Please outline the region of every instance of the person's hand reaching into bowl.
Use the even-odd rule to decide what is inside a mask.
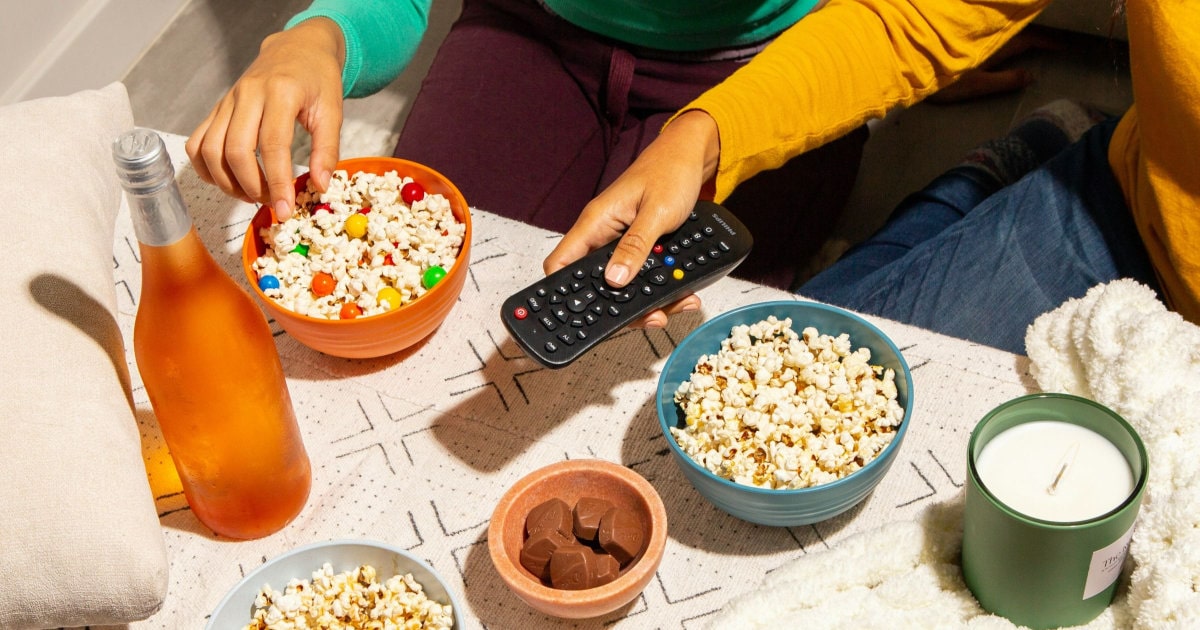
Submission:
[[[291,151],[296,121],[313,136],[309,169],[318,190],[324,191],[338,158],[339,137],[342,120],[342,71],[346,48],[341,30],[330,19],[311,19],[265,39],[257,58],[190,136],[185,147],[199,178],[242,200],[271,206],[280,221],[290,218],[295,200]]]
[[[714,177],[718,164],[720,148],[717,125],[706,112],[693,110],[684,113],[671,122],[622,175],[584,207],[579,218],[544,261],[544,270],[548,275],[620,236],[620,240],[605,270],[605,281],[613,287],[624,287],[634,277],[658,239],[682,225],[692,211],[704,185]],[[700,299],[692,294],[660,310],[652,311],[638,321],[635,326],[664,327],[670,314],[699,309]]]

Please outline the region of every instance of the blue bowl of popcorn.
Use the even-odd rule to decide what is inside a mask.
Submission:
[[[382,618],[403,628],[407,622],[429,629],[460,630],[466,627],[460,618],[464,611],[445,580],[423,560],[403,549],[381,542],[361,538],[318,542],[297,548],[270,559],[249,573],[228,592],[209,617],[206,630],[267,627],[320,627],[316,620],[324,613],[333,613],[335,600],[347,593],[350,601],[373,602]],[[366,605],[355,604],[336,612],[363,620],[371,614]]]
[[[910,368],[897,346],[877,327],[850,311],[813,302],[774,301],[748,305],[720,314],[695,329],[673,351],[660,374],[656,399],[659,423],[681,472],[703,497],[727,513],[750,522],[773,526],[795,526],[820,522],[842,513],[864,500],[884,476],[898,453],[910,422],[913,397]]]

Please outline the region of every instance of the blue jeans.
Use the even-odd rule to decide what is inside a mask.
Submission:
[[[1081,139],[1015,183],[1002,188],[975,169],[958,167],[940,176],[921,191],[904,200],[877,234],[848,251],[839,261],[797,289],[801,296],[911,324],[1023,355],[1025,331],[1036,317],[1071,298],[1082,297],[1092,286],[1127,276],[1159,291],[1157,280],[1118,184],[1108,166],[1107,148],[1117,121],[1113,119],[1092,127]]]

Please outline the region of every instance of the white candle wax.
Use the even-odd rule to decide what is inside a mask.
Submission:
[[[1124,456],[1110,441],[1092,430],[1071,423],[1056,421],[1034,421],[1015,426],[996,435],[983,448],[976,460],[976,468],[981,482],[998,500],[1019,513],[1047,521],[1070,522],[1086,520],[1105,514],[1118,506],[1132,494],[1134,482],[1133,472]]]

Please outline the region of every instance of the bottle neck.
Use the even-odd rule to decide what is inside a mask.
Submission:
[[[174,178],[174,170],[162,138],[151,130],[135,129],[119,136],[113,143],[113,156],[119,180],[126,194],[136,237],[142,243],[153,246],[165,246],[177,242],[191,231],[192,222],[178,185]]]

